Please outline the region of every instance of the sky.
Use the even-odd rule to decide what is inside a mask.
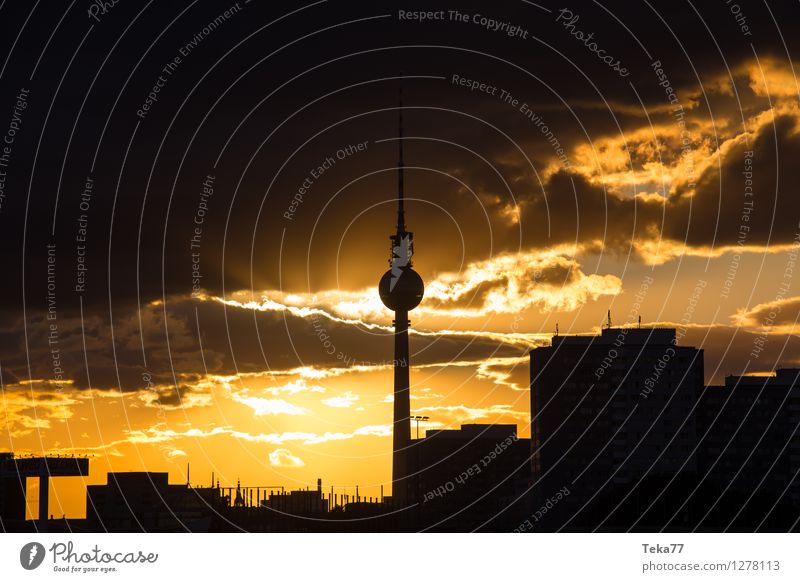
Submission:
[[[796,6],[761,2],[526,2],[397,3],[216,1],[119,3],[103,10],[85,1],[54,6],[15,0],[0,4],[0,224],[4,259],[0,309],[1,451],[92,455],[90,477],[55,480],[50,513],[83,516],[85,483],[104,483],[107,471],[168,471],[172,481],[208,485],[213,473],[223,485],[311,487],[322,477],[325,490],[374,496],[391,489],[392,315],[379,301],[376,284],[387,267],[395,222],[398,92],[403,89],[406,221],[415,239],[414,266],[426,282],[425,299],[411,314],[411,413],[430,417],[419,431],[478,423],[516,423],[521,436],[530,435],[529,352],[554,334],[596,334],[611,310],[612,324],[680,327],[683,344],[704,349],[706,383],[722,384],[725,377],[800,365],[795,327],[800,311],[799,129]]]

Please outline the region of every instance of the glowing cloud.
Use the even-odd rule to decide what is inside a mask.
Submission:
[[[518,313],[527,309],[536,308],[543,312],[549,310],[574,310],[591,300],[619,293],[622,287],[621,279],[612,275],[584,274],[574,256],[579,250],[575,245],[556,247],[546,250],[503,254],[470,264],[460,273],[440,273],[426,287],[426,297],[416,312],[424,315],[454,317],[482,317],[492,314]],[[358,292],[336,290],[310,294],[291,294],[291,303],[278,291],[264,291],[259,300],[246,298],[247,292],[230,294],[229,298],[209,298],[231,306],[262,311],[285,311],[297,316],[308,318],[320,316],[335,322],[363,325],[366,329],[391,331],[390,327],[374,322],[386,320],[387,310],[381,303],[376,289],[371,288]],[[452,332],[437,332],[442,335]]]
[[[351,432],[327,432],[322,434],[302,431],[290,431],[279,433],[262,433],[254,434],[235,430],[230,427],[214,427],[207,430],[196,428],[191,428],[181,431],[164,428],[160,425],[144,429],[128,431],[124,439],[110,442],[98,447],[82,448],[81,451],[107,449],[127,443],[134,444],[155,444],[174,441],[184,438],[189,438],[193,439],[217,437],[226,435],[243,441],[276,445],[282,445],[289,442],[297,442],[307,445],[312,445],[335,441],[347,440],[357,437],[367,436],[380,437],[388,437],[392,435],[390,425],[367,425],[356,429]]]
[[[445,406],[433,406],[417,408],[421,412],[427,412],[449,416],[458,422],[471,422],[480,419],[487,418],[491,416],[508,417],[524,421],[530,421],[529,413],[513,410],[511,405],[502,404],[498,404],[483,408],[474,408],[461,405]]]
[[[603,295],[615,295],[621,291],[622,285],[620,278],[609,275],[585,275],[576,261],[566,255],[568,249],[560,249],[556,251],[507,254],[471,264],[463,272],[442,274],[428,286],[426,293],[429,299],[422,306],[430,311],[443,310],[462,316],[482,317],[488,313],[518,313],[532,307],[544,310],[575,310],[589,300],[594,300]]]
[[[295,416],[304,415],[308,413],[307,409],[295,405],[281,399],[272,399],[250,396],[242,396],[234,394],[233,399],[238,402],[252,408],[256,416],[285,414]]]
[[[734,323],[740,326],[750,328],[756,331],[780,335],[787,334],[796,334],[796,330],[800,327],[800,297],[796,296],[774,300],[759,304],[749,309],[745,308],[739,309],[731,318]]]
[[[359,396],[349,392],[347,392],[339,396],[321,400],[322,403],[327,406],[337,408],[350,408],[355,402],[359,400]]]
[[[283,468],[301,467],[305,466],[304,461],[291,453],[288,449],[283,448],[277,449],[269,454],[270,465]]]

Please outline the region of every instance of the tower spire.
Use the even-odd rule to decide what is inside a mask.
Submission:
[[[402,81],[403,76],[401,72],[400,77],[401,83],[398,92],[398,186],[398,211],[397,234],[401,235],[405,233],[404,209],[404,166],[403,143],[403,104]]]

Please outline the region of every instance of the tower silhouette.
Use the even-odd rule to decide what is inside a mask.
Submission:
[[[409,373],[408,312],[418,306],[423,297],[424,285],[421,276],[412,269],[413,243],[413,233],[406,231],[404,208],[404,182],[402,88],[399,95],[398,118],[398,142],[399,146],[398,173],[398,209],[396,234],[390,236],[391,248],[390,268],[382,277],[379,283],[379,292],[382,302],[395,313],[394,378],[393,442],[393,499],[395,504],[403,506],[409,503],[410,491],[408,476],[408,458],[410,442],[410,414]]]

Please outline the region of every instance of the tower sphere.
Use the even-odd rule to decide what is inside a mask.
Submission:
[[[424,291],[424,284],[420,275],[410,267],[403,267],[399,276],[395,281],[394,286],[392,286],[393,273],[391,269],[387,271],[382,277],[379,283],[379,294],[382,301],[386,307],[393,311],[410,311],[419,305],[423,297]]]

